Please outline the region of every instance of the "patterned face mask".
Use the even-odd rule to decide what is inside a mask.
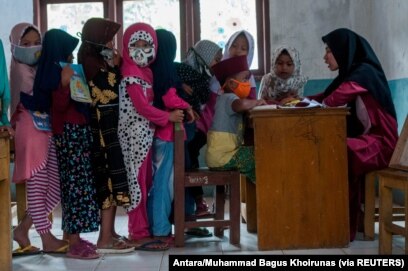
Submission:
[[[137,65],[141,67],[145,67],[154,59],[155,55],[155,50],[151,47],[140,48],[138,47],[130,47],[129,50],[129,54],[132,59],[136,64]]]

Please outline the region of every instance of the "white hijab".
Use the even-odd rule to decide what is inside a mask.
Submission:
[[[248,42],[248,51],[247,58],[248,66],[250,67],[252,63],[254,55],[255,46],[255,42],[253,37],[248,31],[244,30],[239,30],[232,34],[228,41],[227,42],[224,49],[223,60],[231,57],[229,53],[229,50],[235,40],[240,34],[244,34]],[[215,76],[213,76],[210,81],[210,88],[212,92],[218,93],[221,88],[221,87]],[[251,75],[250,79],[251,87],[256,89],[256,85],[255,80],[253,75]]]

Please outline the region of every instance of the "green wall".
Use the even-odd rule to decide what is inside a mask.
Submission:
[[[398,127],[400,133],[406,117],[408,113],[408,78],[404,78],[400,79],[392,80],[388,81],[396,110],[397,113]],[[332,81],[332,79],[321,79],[317,80],[309,80],[305,87],[304,91],[304,95],[311,95],[316,94],[324,90]]]

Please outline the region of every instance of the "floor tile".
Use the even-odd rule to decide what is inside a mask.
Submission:
[[[357,236],[356,240],[344,248],[284,250],[259,251],[257,245],[257,235],[253,233],[248,233],[246,229],[246,224],[241,224],[241,230],[240,245],[231,245],[229,242],[229,231],[226,230],[223,238],[214,237],[204,238],[196,238],[190,237],[186,238],[185,247],[172,247],[168,250],[159,252],[139,251],[119,255],[105,254],[100,259],[92,260],[82,260],[70,259],[60,255],[41,255],[17,257],[13,258],[13,271],[97,271],[130,270],[146,271],[155,270],[168,270],[169,262],[169,255],[186,255],[184,254],[206,255],[280,255],[378,255],[378,223],[376,223],[375,232],[375,241],[363,241],[361,233]],[[116,230],[121,235],[127,235],[127,216],[123,208],[118,208],[117,217],[115,224]],[[399,236],[393,236],[393,254],[398,255],[404,254],[405,242],[404,238]],[[53,233],[60,238],[62,237],[61,224],[61,213],[59,208],[54,213]],[[33,227],[29,233],[32,244],[41,248],[41,239]],[[95,243],[98,237],[98,233],[87,233],[80,235],[84,238]],[[15,241],[13,245],[15,249],[17,245]],[[14,226],[17,221],[13,220]]]

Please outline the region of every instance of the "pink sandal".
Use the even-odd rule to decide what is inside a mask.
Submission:
[[[80,238],[80,242],[81,242],[85,244],[92,249],[96,250],[97,248],[97,246],[91,242],[85,239]]]
[[[81,241],[73,245],[70,245],[68,252],[67,251],[66,256],[70,258],[81,259],[96,259],[100,257],[100,256],[96,251],[96,250],[92,248],[87,244],[81,240]]]

